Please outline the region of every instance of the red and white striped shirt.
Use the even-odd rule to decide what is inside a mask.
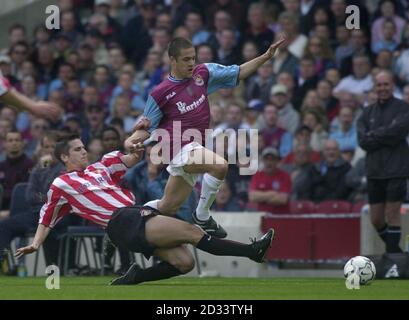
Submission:
[[[11,86],[8,80],[2,75],[1,70],[0,72],[0,96],[4,95],[9,90]]]
[[[53,227],[65,216],[71,212],[102,226],[106,227],[114,211],[119,208],[134,205],[135,198],[131,191],[121,186],[120,184],[123,177],[128,168],[125,165],[120,158],[123,154],[118,151],[114,151],[105,155],[100,161],[88,166],[84,171],[74,171],[63,174],[54,180],[47,194],[47,203],[41,208],[39,223],[49,227]]]

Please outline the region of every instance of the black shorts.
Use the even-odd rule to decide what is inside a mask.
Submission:
[[[405,200],[407,191],[407,178],[394,178],[392,179],[368,179],[368,199],[370,204],[374,204],[390,202],[402,202]]]
[[[109,238],[114,245],[123,247],[132,252],[142,253],[148,260],[156,248],[148,243],[145,236],[145,222],[158,214],[154,209],[138,206],[132,206],[130,207],[126,207],[116,210],[108,224],[106,230]]]

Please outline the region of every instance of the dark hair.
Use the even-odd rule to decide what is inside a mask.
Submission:
[[[26,29],[24,25],[18,23],[14,23],[16,24],[11,25],[8,30],[8,34],[9,34],[13,33],[11,32],[15,30],[20,30],[24,33],[26,33]]]
[[[70,147],[69,143],[74,140],[79,139],[80,139],[79,135],[75,134],[70,134],[63,136],[57,141],[54,153],[55,158],[61,162],[61,163],[66,164],[61,160],[61,155],[68,155],[69,153],[69,147]]]
[[[173,38],[169,45],[168,49],[168,53],[169,57],[174,57],[176,60],[180,54],[181,49],[187,49],[192,48],[194,47],[191,41],[185,38],[179,37]]]
[[[55,130],[50,130],[52,131],[46,131],[41,139],[41,144],[43,147],[44,141],[45,137],[46,138],[53,141],[58,142],[61,138],[61,134],[60,132]]]
[[[118,139],[119,141],[120,139],[120,134],[119,132],[115,127],[111,126],[107,126],[103,128],[100,135],[101,139],[103,138],[105,132],[110,132],[108,131],[114,132]]]
[[[23,136],[21,132],[15,129],[13,129],[11,130],[6,133],[6,138],[8,134],[19,134],[22,140],[23,138]]]

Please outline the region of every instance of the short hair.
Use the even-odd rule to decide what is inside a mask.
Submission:
[[[180,54],[181,49],[185,49],[194,48],[194,47],[191,41],[185,38],[179,37],[173,38],[169,45],[168,50],[168,56],[177,59]]]
[[[118,139],[119,141],[121,137],[119,132],[115,127],[111,126],[105,126],[102,130],[100,135],[101,139],[102,139],[106,131],[107,132],[114,132]]]
[[[53,140],[51,141],[58,142],[60,138],[61,140],[61,134],[60,132],[55,130],[50,130],[52,131],[46,131],[41,139],[41,146],[43,146],[45,138],[49,139],[47,140]]]
[[[8,30],[8,34],[10,34],[15,30],[21,30],[24,34],[26,33],[26,29],[25,26],[19,23],[14,23],[16,24],[11,25]]]
[[[75,134],[69,134],[62,137],[61,137],[59,141],[57,141],[54,153],[55,158],[61,162],[61,163],[66,164],[62,161],[61,156],[64,155],[68,155],[69,153],[69,143],[74,140],[79,139],[80,139],[79,135]]]

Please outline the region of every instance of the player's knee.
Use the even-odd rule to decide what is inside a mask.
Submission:
[[[373,226],[377,229],[379,229],[383,227],[384,227],[385,223],[385,220],[381,217],[375,216],[371,216],[371,222]]]
[[[187,255],[180,259],[179,260],[176,266],[176,267],[181,273],[185,274],[191,271],[192,271],[195,266],[195,262],[192,256],[187,256]]]

